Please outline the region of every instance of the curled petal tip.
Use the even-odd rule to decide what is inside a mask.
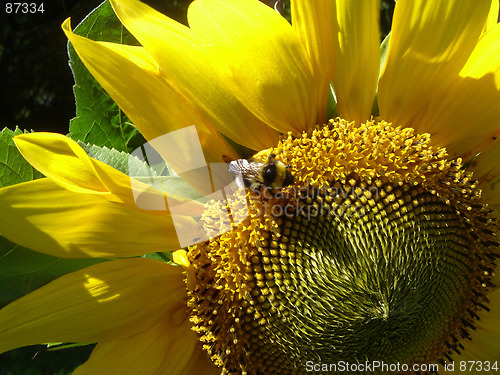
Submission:
[[[67,32],[72,32],[71,25],[71,19],[69,16],[62,24],[61,26],[64,31]]]

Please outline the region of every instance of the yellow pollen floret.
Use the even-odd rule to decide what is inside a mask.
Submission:
[[[267,194],[252,190],[247,191],[248,208],[217,201],[209,202],[201,222],[213,239],[188,249],[188,256],[197,285],[189,293],[192,324],[212,359],[224,374],[303,374],[307,360],[320,362],[379,360],[408,363],[427,362],[448,359],[451,352],[461,350],[460,341],[468,337],[480,310],[488,310],[486,295],[494,286],[495,259],[499,253],[493,214],[483,202],[471,173],[466,171],[460,160],[448,160],[446,150],[432,147],[429,134],[415,134],[413,129],[396,127],[383,121],[370,121],[360,126],[338,118],[323,126],[317,126],[312,134],[288,135],[273,149],[260,151],[256,156],[264,161],[272,152],[294,174],[294,184]],[[231,224],[219,215],[220,209],[229,208],[240,224],[231,231],[217,236],[219,229]]]

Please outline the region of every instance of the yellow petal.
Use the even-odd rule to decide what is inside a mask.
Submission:
[[[337,99],[337,111],[341,117],[358,123],[365,122],[370,116],[378,80],[380,53],[380,42],[379,38],[380,32],[378,22],[380,5],[380,1],[366,1],[336,0],[336,18],[334,24],[333,44],[335,61],[332,80]]]
[[[190,330],[190,326],[188,318],[188,312],[185,304],[179,304],[172,312],[162,318],[150,328],[126,339],[98,343],[87,362],[78,368],[73,374],[78,375],[89,374],[100,375],[119,374],[124,375],[128,374],[133,375],[139,374],[143,375],[154,374],[183,375],[187,374],[192,375],[187,369],[192,366],[194,360],[202,362],[195,362],[198,367],[203,364],[203,359],[199,354],[205,355],[205,362],[209,361],[197,342],[196,334]],[[216,366],[211,365],[214,371]]]
[[[487,185],[500,179],[500,138],[497,138],[490,146],[481,151],[478,157],[475,158],[471,167],[471,169],[474,173],[474,178],[480,180],[483,184]]]
[[[63,187],[74,192],[110,195],[110,191],[99,178],[93,166],[90,158],[80,146],[74,141],[60,134],[54,133],[41,133],[22,134],[15,137],[14,140],[18,149],[25,159],[44,175],[51,178]]]
[[[221,0],[199,0],[192,3],[188,10],[188,21],[197,38],[203,42],[204,50],[215,65],[223,82],[244,105],[261,120],[273,128],[283,133],[293,130],[300,132],[310,129],[314,124],[317,112],[316,85],[307,53],[300,39],[288,22],[271,8],[256,0],[235,0],[231,1]]]
[[[177,264],[181,266],[186,273],[187,278],[186,281],[187,288],[189,291],[194,290],[197,282],[196,272],[193,265],[189,260],[186,251],[182,249],[172,252],[172,261]]]
[[[481,152],[472,162],[471,169],[474,174],[474,178],[479,181],[479,187],[482,191],[482,195],[486,203],[497,212],[497,219],[500,212],[500,138],[497,138],[490,146],[483,150]],[[496,272],[497,277],[500,282],[500,272]]]
[[[326,120],[327,101],[334,60],[333,55],[332,27],[335,16],[335,10],[333,3],[322,0],[312,0],[308,1],[298,0],[291,0],[291,8],[292,26],[299,35],[306,49],[313,68],[317,92],[317,106],[318,110],[316,122],[319,124],[324,124]]]
[[[490,7],[490,1],[408,0],[398,0],[396,4],[391,35],[387,57],[380,79],[378,95],[380,114],[383,119],[401,125],[408,125],[413,117],[418,117],[429,100],[436,93],[441,92],[456,78],[476,44],[486,20]],[[421,132],[428,132],[425,128],[416,128]]]
[[[498,23],[499,13],[500,2],[497,0],[492,0],[491,2],[490,9],[486,22],[486,23],[483,29],[483,33],[485,33],[492,29]]]
[[[446,371],[445,374],[489,374],[497,372],[492,369],[486,372],[486,360],[491,368],[496,360],[498,368],[500,359],[500,290],[497,290],[488,295],[490,312],[483,311],[480,315],[480,320],[474,323],[476,330],[469,331],[471,340],[461,340],[461,344],[465,347],[460,355],[457,354],[451,355],[455,362],[455,366],[454,371]],[[460,368],[460,364],[466,364],[467,371],[463,371],[464,367]]]
[[[171,215],[154,215],[147,211],[134,210],[90,194],[81,194],[66,190],[48,179],[40,179],[0,189],[0,233],[11,241],[40,252],[60,257],[76,258],[81,257],[129,257],[156,251],[176,250],[180,247]],[[176,223],[183,224],[177,216]]]
[[[192,356],[189,361],[181,372],[179,372],[179,375],[183,375],[187,374],[192,375],[220,375],[220,368],[214,365],[212,361],[207,358],[206,352],[202,349],[199,343],[195,348],[193,352]],[[159,371],[154,375],[170,375],[170,373],[163,369],[165,371]],[[172,357],[165,357],[165,363],[176,360]]]
[[[235,98],[228,87],[222,85],[217,73],[198,42],[193,39],[190,29],[163,15],[140,1],[121,0],[111,2],[118,17],[139,41],[154,61],[159,78],[169,90],[161,88],[157,91],[162,95],[154,95],[158,99],[150,98],[151,92],[146,85],[139,92],[145,92],[144,100],[154,100],[167,111],[175,111],[171,116],[169,113],[154,117],[159,121],[175,123],[175,114],[183,126],[194,124],[200,126],[208,124],[236,142],[251,148],[258,149],[269,147],[278,140],[280,135],[250,113],[244,105]],[[81,48],[76,48],[83,60],[87,62],[92,73],[102,71],[100,80],[111,80],[116,84],[121,85],[116,80],[131,80],[120,75],[114,79],[118,71],[122,71],[120,56],[112,57],[117,63],[112,65],[107,62],[107,53],[99,58],[99,51],[88,43]],[[142,108],[134,90],[129,89],[130,95],[127,100],[137,108]],[[119,51],[123,48],[114,46],[115,50]],[[141,84],[135,81],[131,84],[136,86]],[[131,72],[137,70],[131,67]],[[220,148],[219,153],[225,152]],[[194,114],[186,113],[190,111]]]
[[[485,199],[488,203],[491,208],[496,211],[498,218],[498,214],[500,211],[500,186],[498,183],[494,188],[484,189],[483,191],[483,195]]]
[[[140,258],[104,262],[64,276],[17,300],[0,310],[0,353],[19,347],[48,342],[92,342],[122,339],[146,330],[166,316],[170,316],[186,296],[181,274],[181,269],[155,260]]]
[[[139,209],[137,199],[138,192],[142,192],[141,200],[148,199],[152,202],[160,201],[159,210],[169,211],[165,203],[168,195],[143,183],[133,179],[121,172],[99,161],[89,157],[81,147],[73,140],[60,134],[54,133],[29,133],[16,136],[14,140],[23,157],[39,171],[64,188],[80,194],[93,194],[112,202],[118,202],[132,209]],[[181,197],[168,194],[169,203],[181,204],[190,202],[189,208],[193,209],[184,214],[198,216],[203,210],[203,206]]]
[[[223,154],[235,156],[234,152],[224,139],[207,122],[206,118],[187,101],[170,85],[158,64],[142,47],[130,46],[101,42],[96,42],[72,33],[69,18],[62,26],[64,31],[87,68],[120,107],[124,111],[147,140],[151,140],[170,132],[187,126],[196,125],[201,142],[206,156],[209,161],[221,161],[220,156]],[[176,161],[186,156],[173,154],[168,160],[171,165],[175,165]]]
[[[459,75],[445,91],[433,99],[426,110],[419,118],[417,127],[422,128],[431,134],[433,142],[438,145],[447,147],[450,154],[454,157],[458,156],[469,157],[488,146],[496,136],[500,135],[500,76],[500,23],[495,28],[482,36]]]

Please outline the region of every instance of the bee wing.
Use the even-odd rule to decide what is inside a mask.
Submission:
[[[238,159],[229,163],[229,171],[235,179],[236,183],[239,188],[245,188],[244,179],[249,180],[255,179],[258,173],[259,167],[263,164],[257,163],[252,163],[245,159]]]
[[[242,163],[242,159],[237,159],[239,160],[231,161],[229,164],[229,171],[233,176],[235,180],[236,186],[241,189],[245,189],[245,186],[243,178]]]

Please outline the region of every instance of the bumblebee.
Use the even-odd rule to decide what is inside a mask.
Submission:
[[[276,154],[270,154],[266,163],[253,160],[241,159],[234,160],[229,163],[229,170],[235,179],[238,187],[242,188],[246,187],[258,192],[264,188],[272,190],[277,189],[291,185],[294,181],[293,176],[289,170],[290,166],[286,165],[280,161],[276,160]]]

